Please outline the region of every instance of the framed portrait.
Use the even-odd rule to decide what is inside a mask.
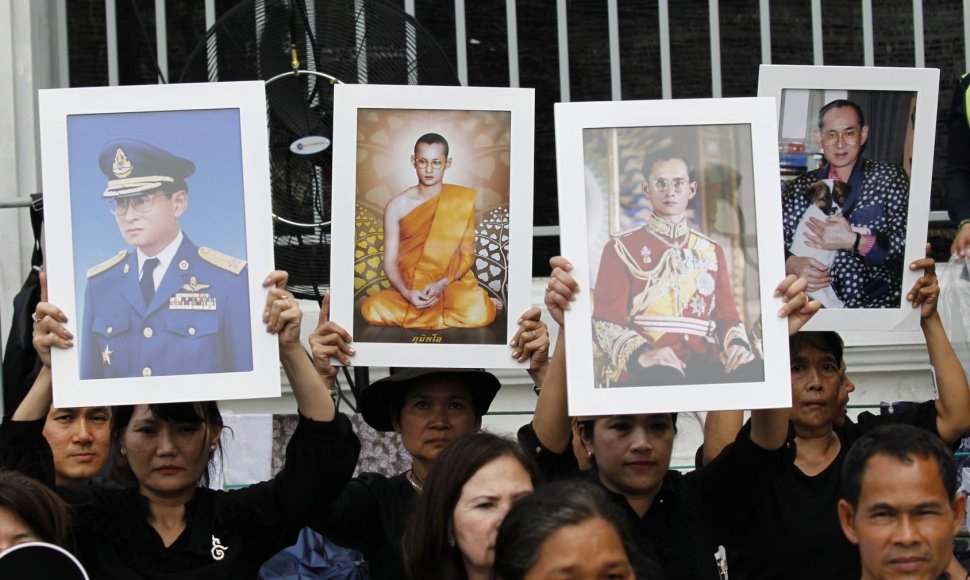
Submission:
[[[331,262],[332,318],[352,334],[356,351],[353,364],[384,366],[518,367],[508,347],[519,317],[528,307],[531,276],[534,92],[529,89],[357,85],[335,86],[333,229]]]
[[[569,414],[581,415],[778,407],[791,405],[788,375],[787,322],[776,315],[782,299],[773,297],[774,288],[783,279],[779,224],[780,202],[773,189],[778,176],[771,99],[741,99],[641,101],[556,104],[555,112],[562,253],[572,262],[581,293],[566,313]]]
[[[924,256],[928,224],[939,79],[937,69],[761,65],[759,80],[759,96],[776,98],[786,272],[803,275],[810,282],[811,296],[821,302],[824,308],[805,326],[806,330],[917,330],[920,312],[909,305],[904,296],[923,272],[911,271],[907,264]]]
[[[260,284],[273,266],[264,85],[258,82],[62,89],[41,91],[40,100],[49,297],[68,317],[67,327],[75,336],[73,349],[53,351],[54,403],[65,407],[279,396],[280,382],[277,339],[266,332],[262,320],[266,292]]]

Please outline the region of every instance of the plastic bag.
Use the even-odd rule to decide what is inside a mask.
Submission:
[[[965,259],[950,258],[951,260],[937,269],[938,278],[941,289],[938,310],[951,343],[964,368],[965,372],[970,376],[970,263]]]

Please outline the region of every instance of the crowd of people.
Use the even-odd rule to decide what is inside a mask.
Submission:
[[[908,264],[919,277],[904,299],[918,311],[939,397],[892,415],[845,416],[853,386],[838,333],[800,330],[822,305],[807,294],[840,279],[837,271],[790,254],[789,273],[773,294],[789,332],[792,408],[752,410],[746,424],[741,411],[708,412],[696,468],[686,474],[670,467],[679,414],[673,412],[571,417],[567,409],[566,312],[584,290],[566,257],[553,257],[544,305],[558,328],[555,349],[538,307],[521,314],[509,347],[511,358],[524,362],[538,393],[534,417],[511,439],[481,431],[482,422],[502,384],[494,374],[478,368],[405,368],[362,387],[356,403],[364,421],[377,431],[397,433],[411,465],[400,474],[355,473],[361,446],[348,418],[336,410],[333,397],[339,365],[354,365],[353,336],[329,318],[329,297],[323,300],[317,327],[301,345],[302,308],[287,288],[288,274],[274,270],[265,279],[264,331],[277,336],[279,356],[297,404],[298,424],[287,446],[284,467],[270,480],[241,489],[213,490],[207,484],[226,429],[218,405],[211,401],[76,408],[53,408],[52,349],[75,348],[65,313],[47,300],[45,276],[34,316],[33,346],[42,364],[26,395],[0,425],[0,551],[28,542],[50,543],[74,553],[92,578],[203,579],[276,578],[260,568],[307,532],[362,555],[353,573],[382,579],[664,579],[668,580],[970,578],[955,557],[952,544],[964,521],[967,499],[957,491],[953,447],[970,428],[970,385],[937,311],[940,289],[931,257]],[[761,373],[757,353],[731,295],[723,249],[687,225],[686,207],[698,190],[691,164],[683,154],[664,151],[645,162],[643,190],[657,208],[639,238],[618,236],[604,248],[599,296],[593,315],[598,347],[608,353],[610,384],[672,385],[715,376],[714,382],[750,382]],[[838,102],[820,113],[819,130],[835,127],[826,153],[864,144],[867,134],[861,109]],[[707,316],[659,300],[631,302],[653,284],[677,284],[695,268],[691,284],[678,285]],[[117,219],[138,221],[155,210],[148,191],[110,191]],[[887,232],[851,235],[873,272],[898,249]],[[642,277],[643,263],[696,258],[658,278]],[[127,143],[124,158],[167,159],[167,152]],[[447,157],[447,144],[419,141],[422,154]],[[851,181],[855,157],[847,167],[830,162],[833,177]],[[888,284],[866,300],[902,295],[902,289]],[[422,171],[429,175],[448,165],[420,157]],[[145,304],[157,302],[148,269]],[[188,194],[180,189],[158,204],[176,203]],[[224,256],[216,266],[240,273]],[[111,366],[107,350],[94,363]],[[707,325],[717,303],[719,324]]]
[[[377,430],[398,432],[412,465],[393,478],[368,472],[352,478],[360,446],[346,417],[336,411],[330,396],[340,363],[352,364],[354,351],[349,333],[328,319],[328,300],[322,305],[319,324],[309,338],[310,357],[299,341],[301,309],[286,288],[287,274],[275,271],[266,278],[265,330],[278,335],[281,360],[297,400],[300,423],[287,448],[285,467],[272,480],[239,490],[213,491],[206,486],[211,461],[219,454],[223,423],[216,403],[204,402],[65,409],[52,408],[51,349],[74,347],[62,310],[44,300],[38,305],[33,343],[44,365],[21,405],[5,419],[0,432],[0,548],[28,541],[46,541],[72,550],[94,578],[255,578],[263,562],[294,541],[301,528],[309,527],[336,544],[361,550],[370,578],[651,578],[690,579],[747,578],[890,578],[897,571],[928,579],[958,568],[951,547],[964,519],[965,499],[958,494],[951,446],[970,426],[970,387],[935,310],[939,292],[931,258],[910,265],[924,272],[907,296],[919,310],[940,397],[888,418],[865,415],[856,422],[844,418],[851,388],[838,334],[798,330],[820,307],[806,296],[807,281],[789,275],[775,290],[790,329],[793,408],[752,411],[750,423],[742,425],[740,412],[710,412],[697,468],[686,474],[669,468],[678,413],[579,417],[575,427],[566,409],[565,311],[581,289],[566,258],[554,258],[545,301],[560,334],[551,357],[549,332],[534,308],[522,315],[510,354],[530,362],[529,371],[540,388],[533,420],[512,440],[480,431],[483,417],[501,385],[495,375],[479,369],[407,368],[364,387],[358,401],[364,420]],[[794,562],[791,555],[805,548],[822,556]],[[97,477],[112,462],[110,477]]]

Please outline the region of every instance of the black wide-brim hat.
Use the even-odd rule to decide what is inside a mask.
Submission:
[[[391,420],[391,405],[393,401],[402,399],[407,389],[418,379],[434,375],[446,375],[468,385],[477,417],[484,416],[501,385],[497,378],[492,374],[480,369],[432,368],[419,368],[413,367],[404,369],[372,383],[360,391],[358,399],[358,410],[369,425],[379,431],[389,432],[394,430]]]

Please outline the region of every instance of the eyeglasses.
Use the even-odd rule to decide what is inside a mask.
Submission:
[[[157,193],[148,193],[146,194],[129,197],[112,198],[107,200],[107,204],[110,211],[117,216],[121,216],[127,213],[130,206],[136,213],[144,214],[150,211],[154,205],[154,199]]]
[[[834,130],[827,131],[821,134],[823,143],[827,145],[836,145],[840,138],[841,138],[845,144],[852,146],[859,144],[860,132],[854,128],[850,128],[843,132]]]
[[[689,179],[681,178],[675,178],[671,180],[664,178],[656,178],[649,181],[658,192],[665,192],[672,186],[675,192],[682,192],[689,188],[691,182]]]
[[[441,169],[444,165],[445,161],[439,159],[435,159],[417,158],[412,157],[412,161],[416,164],[417,167],[423,170],[427,168],[430,165],[433,171],[437,171]]]

